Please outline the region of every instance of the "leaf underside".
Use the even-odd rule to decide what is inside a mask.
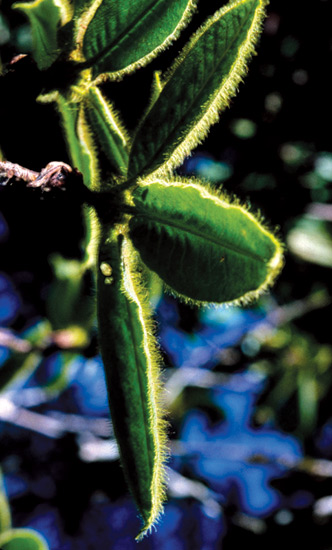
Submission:
[[[199,185],[180,182],[165,183],[157,182],[139,188],[133,196],[137,212],[131,219],[129,223],[131,238],[146,265],[160,276],[172,290],[194,301],[224,303],[240,300],[245,301],[256,296],[270,284],[281,267],[282,261],[282,249],[276,238],[269,232],[249,213],[240,205],[232,205],[214,195]]]
[[[261,0],[238,0],[229,4],[214,15],[196,34],[180,56],[171,70],[161,94],[144,119],[135,137],[131,152],[128,171],[129,177],[143,176],[153,172],[165,163],[168,169],[173,169],[178,166],[194,147],[204,139],[211,125],[217,121],[220,112],[228,106],[231,97],[236,93],[237,87],[246,70],[247,63],[253,50],[264,14]]]
[[[99,168],[95,146],[91,133],[87,123],[83,104],[69,102],[63,94],[58,93],[56,99],[58,111],[61,118],[62,126],[65,138],[67,142],[71,159],[72,165],[80,171],[84,177],[84,182],[87,187],[94,189],[97,185],[101,186],[99,174]],[[94,265],[95,259],[95,246],[98,229],[97,225],[94,221],[94,214],[86,209],[84,210],[85,226],[85,237],[84,241],[86,266],[90,266]]]
[[[193,0],[134,0],[130,2],[122,0],[103,0],[93,16],[89,24],[83,39],[83,53],[87,62],[91,65],[95,77],[101,73],[120,71],[139,62],[140,66],[147,62],[176,37],[178,30],[184,26],[192,10]]]
[[[126,174],[128,162],[127,141],[126,134],[118,120],[116,115],[111,106],[103,96],[97,87],[91,86],[88,93],[86,104],[86,114],[91,127],[98,142],[106,155],[111,167],[115,173],[122,175]]]
[[[43,70],[49,67],[59,55],[57,39],[57,32],[58,26],[61,20],[61,13],[60,9],[53,0],[35,0],[34,2],[16,3],[13,7],[23,12],[28,18],[31,26],[32,38],[32,53],[39,69]]]
[[[80,171],[84,176],[84,182],[88,187],[92,187],[93,175],[93,164],[92,157],[95,150],[91,150],[86,146],[85,141],[80,134],[80,127],[84,118],[82,115],[82,107],[77,103],[70,103],[64,96],[59,93],[57,96],[57,106],[61,119],[62,127],[65,138],[67,142],[71,159],[72,165]]]

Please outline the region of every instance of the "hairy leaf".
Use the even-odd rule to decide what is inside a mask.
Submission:
[[[92,7],[94,3],[94,0],[75,0],[74,5],[74,13],[76,17],[81,14],[81,12],[88,9]]]
[[[93,129],[96,140],[101,146],[115,172],[121,175],[126,175],[128,164],[128,138],[124,129],[121,124],[115,111],[103,96],[97,87],[91,86],[89,89],[86,104],[86,109],[87,117]]]
[[[124,473],[144,523],[139,539],[149,530],[158,517],[162,509],[164,472],[163,468],[165,439],[163,423],[158,401],[159,385],[158,375],[159,359],[154,343],[152,324],[149,318],[147,293],[141,286],[139,274],[133,262],[135,255],[127,242],[122,243],[122,237],[106,225],[102,231],[100,246],[97,291],[97,300],[100,346],[105,369],[112,420],[120,452]]]
[[[115,72],[118,78],[146,64],[171,43],[187,23],[195,5],[195,0],[133,0],[129,2],[124,0],[96,0],[89,10],[83,16],[83,27],[87,28],[83,38],[83,53],[88,64],[93,67],[94,76],[107,72]],[[82,39],[78,35],[79,43]]]
[[[77,37],[80,31],[82,13],[90,8],[93,4],[95,0],[74,0],[71,4],[72,10],[72,14],[70,18],[66,24],[59,30],[58,36],[59,44],[63,49],[68,51],[73,50],[75,51],[76,47]],[[75,55],[73,57],[75,60]]]
[[[18,529],[12,529],[0,534],[0,546],[2,550],[50,550],[47,542],[41,534],[36,531],[32,529],[24,528]]]
[[[96,189],[101,186],[101,179],[99,176],[99,168],[96,149],[87,120],[83,103],[77,103],[70,101],[64,96],[58,93],[56,98],[57,106],[60,116],[65,137],[67,142],[72,165],[80,171],[83,175],[85,185],[92,189]],[[98,226],[93,212],[85,210],[85,266],[88,267],[94,265],[96,253],[96,244],[98,236]]]
[[[278,241],[253,215],[237,204],[233,205],[198,185],[193,183],[156,181],[138,189],[133,196],[137,212],[129,221],[130,235],[134,244],[147,266],[154,271],[176,292],[195,301],[206,302],[224,302],[245,301],[260,294],[274,279],[282,264],[282,250]]]
[[[148,112],[137,133],[132,147],[129,164],[129,176],[133,177],[150,173],[162,166],[163,171],[173,169],[182,163],[183,159],[205,138],[211,125],[217,121],[221,111],[227,107],[231,97],[235,95],[238,85],[241,81],[257,40],[264,14],[264,6],[267,0],[234,0],[221,9],[200,28],[185,48],[168,75],[160,96]]]
[[[60,53],[58,46],[57,34],[59,26],[67,21],[70,16],[70,9],[68,3],[64,0],[36,0],[32,2],[17,3],[12,6],[20,10],[28,17],[31,27],[32,36],[33,56],[40,70],[48,69],[56,59]]]
[[[96,153],[93,141],[91,137],[84,113],[82,105],[78,103],[70,102],[67,98],[58,93],[56,100],[58,109],[61,119],[64,135],[68,144],[69,152],[73,166],[79,170],[84,175],[84,184],[91,188],[94,184],[96,179],[98,179],[98,167],[96,159]]]

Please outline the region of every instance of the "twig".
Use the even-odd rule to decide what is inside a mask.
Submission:
[[[0,420],[8,422],[17,426],[31,430],[51,438],[58,438],[62,436],[65,431],[62,423],[57,420],[44,415],[27,410],[21,407],[17,407],[15,404],[5,397],[0,397]]]
[[[0,177],[5,179],[1,183],[2,187],[4,185],[10,184],[11,180],[22,180],[23,182],[30,183],[34,181],[38,177],[39,173],[22,167],[20,165],[5,161],[0,161]]]
[[[82,175],[78,170],[63,162],[55,161],[48,163],[46,167],[39,172],[34,171],[13,163],[6,161],[0,161],[0,187],[5,187],[18,186],[26,188],[38,189],[43,192],[49,192],[53,190],[71,190],[74,183],[76,188],[74,192],[81,192],[84,188]]]
[[[10,329],[0,328],[0,345],[21,353],[28,353],[32,351],[33,347],[29,341],[23,339],[16,336]]]
[[[60,438],[69,433],[73,433],[79,435],[85,435],[88,437],[95,437],[97,441],[106,441],[102,438],[113,438],[112,426],[109,420],[105,418],[94,418],[62,413],[55,411],[48,414],[43,414],[29,410],[25,407],[16,404],[12,399],[15,399],[15,395],[6,394],[0,397],[0,421],[8,422],[19,427],[27,429],[54,439]]]

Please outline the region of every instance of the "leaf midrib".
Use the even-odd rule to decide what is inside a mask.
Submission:
[[[239,255],[245,256],[253,260],[259,261],[265,265],[266,264],[266,260],[253,252],[241,249],[228,242],[220,242],[217,238],[213,238],[212,236],[197,230],[191,225],[188,229],[188,226],[184,223],[180,223],[170,219],[165,216],[161,217],[148,213],[144,213],[140,211],[133,219],[141,218],[145,218],[152,221],[160,225],[169,226],[193,236],[198,237],[202,239],[218,246],[221,246]]]
[[[151,448],[149,444],[149,432],[147,419],[149,422],[149,414],[148,410],[144,406],[145,399],[144,398],[145,394],[142,383],[140,372],[140,363],[139,356],[136,349],[140,349],[140,345],[136,346],[136,339],[133,324],[135,321],[132,316],[130,305],[126,296],[125,295],[125,300],[127,312],[129,328],[131,335],[132,340],[134,344],[133,348],[134,352],[134,359],[136,368],[140,394],[144,420],[144,426],[145,440],[147,451],[148,460],[149,468],[149,472],[152,479],[153,469],[151,458]]]
[[[120,44],[124,36],[135,29],[139,24],[140,20],[143,20],[151,9],[152,6],[159,4],[164,0],[158,0],[157,3],[152,1],[146,9],[139,15],[135,18],[130,26],[126,28],[112,40],[111,40],[110,44],[93,57],[88,59],[89,66],[90,66],[101,60],[108,55],[114,46]]]

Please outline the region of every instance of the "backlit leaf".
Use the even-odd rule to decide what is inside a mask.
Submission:
[[[0,534],[0,544],[1,550],[50,550],[46,540],[35,530],[26,528],[20,529],[12,529]]]
[[[11,517],[9,504],[6,496],[3,492],[1,493],[0,494],[0,533],[5,531],[9,529],[11,526]]]
[[[165,437],[159,402],[159,369],[160,359],[154,342],[152,322],[149,316],[148,293],[143,287],[139,273],[135,264],[135,252],[125,240],[121,245],[122,237],[106,225],[102,231],[100,246],[97,293],[98,320],[100,345],[106,376],[112,420],[117,441],[124,473],[144,523],[139,539],[150,529],[162,511],[164,476]]]
[[[91,86],[88,91],[86,105],[86,114],[96,137],[96,141],[100,144],[110,163],[114,171],[121,175],[126,175],[128,164],[128,138],[124,129],[121,124],[115,111],[103,96],[99,89],[95,86]]]
[[[32,2],[17,3],[12,6],[20,10],[28,17],[31,27],[32,36],[33,56],[40,70],[47,69],[57,58],[60,53],[58,46],[57,33],[60,25],[68,21],[70,14],[70,8],[68,3],[64,0],[36,0]]]
[[[129,2],[124,0],[96,0],[89,10],[83,15],[81,28],[87,28],[83,37],[78,36],[78,42],[83,41],[83,54],[89,65],[93,67],[94,76],[106,72],[115,72],[118,78],[146,64],[175,40],[182,29],[187,23],[195,5],[195,0],[133,0]]]
[[[133,177],[150,173],[161,167],[163,171],[173,169],[181,164],[184,159],[206,136],[211,125],[217,122],[220,114],[228,105],[244,75],[258,37],[264,14],[264,6],[267,0],[234,0],[217,12],[196,33],[180,55],[167,77],[161,94],[147,114],[138,130],[131,151],[128,176]]]
[[[83,335],[92,326],[94,315],[94,302],[89,293],[89,289],[91,285],[92,274],[87,271],[81,261],[77,260],[64,258],[59,255],[54,255],[49,258],[54,271],[54,279],[50,287],[46,298],[45,305],[48,320],[52,323],[52,330],[71,329],[74,327],[80,327]]]
[[[0,469],[0,533],[3,533],[11,528],[11,515],[10,508],[6,492],[2,471]]]
[[[64,134],[67,142],[72,165],[76,168],[83,174],[84,184],[88,187],[95,190],[101,185],[101,178],[99,174],[99,164],[97,158],[97,153],[94,140],[86,118],[86,115],[83,103],[77,103],[69,100],[58,92],[56,99],[57,107],[61,120]],[[92,212],[85,209],[85,268],[94,265],[96,253],[97,231],[98,227],[95,221],[95,217]]]
[[[232,204],[196,184],[181,181],[173,182],[156,181],[138,189],[134,195],[134,200],[137,212],[131,219],[129,223],[131,237],[144,262],[164,280],[171,289],[192,300],[203,302],[224,302],[245,301],[256,297],[272,283],[282,264],[282,248],[277,240],[253,215],[237,204]]]
[[[72,165],[80,171],[84,177],[84,182],[88,187],[92,188],[97,178],[98,180],[98,167],[96,159],[96,153],[93,141],[89,132],[82,105],[78,103],[68,101],[68,99],[59,93],[56,98],[57,107],[60,115],[63,130],[68,146]]]

